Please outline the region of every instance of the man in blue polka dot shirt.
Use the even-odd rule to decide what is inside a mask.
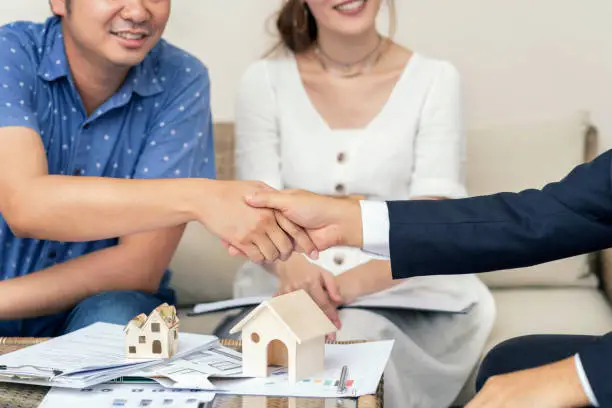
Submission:
[[[140,313],[148,313],[163,301],[174,303],[166,269],[187,222],[197,221],[256,262],[286,259],[296,247],[316,257],[315,248],[304,232],[273,211],[247,207],[243,198],[267,187],[256,182],[216,181],[210,103],[209,72],[196,58],[160,39],[170,14],[170,0],[50,0],[55,15],[42,24],[17,22],[0,28],[0,336],[55,336],[101,321],[123,324]]]

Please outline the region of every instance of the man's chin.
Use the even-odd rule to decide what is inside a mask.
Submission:
[[[119,68],[128,68],[128,69],[140,64],[145,58],[146,54],[142,55],[140,53],[137,55],[127,55],[119,57],[109,59],[111,63]]]
[[[105,53],[107,58],[110,63],[118,67],[123,68],[130,68],[134,66],[139,65],[145,58],[150,50],[149,47],[138,49],[131,50],[120,47],[113,47]]]

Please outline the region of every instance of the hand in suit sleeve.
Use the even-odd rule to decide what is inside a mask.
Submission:
[[[612,151],[608,151],[589,163],[577,167],[561,181],[549,184],[540,190],[528,190],[518,193],[505,193],[457,200],[389,202],[390,234],[390,251],[394,278],[405,278],[413,276],[474,273],[528,266],[599,250],[612,246],[612,200],[611,177]]]
[[[577,167],[561,181],[549,184],[540,190],[528,190],[518,193],[506,193],[449,201],[423,202],[413,201],[388,203],[390,226],[389,242],[393,275],[396,279],[414,276],[473,273],[523,267],[604,249],[612,246],[612,151],[608,151],[589,163]],[[612,388],[608,379],[612,369],[612,333],[577,351],[588,381],[600,406],[612,406]]]

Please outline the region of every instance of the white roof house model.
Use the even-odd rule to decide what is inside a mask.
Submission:
[[[307,378],[311,375],[324,370],[324,351],[326,335],[337,330],[335,326],[314,301],[305,291],[301,290],[264,301],[233,328],[230,333],[242,332],[243,374],[248,376],[259,377],[268,377],[268,365],[275,365],[287,367],[290,381],[294,382]]]
[[[133,359],[168,358],[173,356],[176,352],[178,348],[178,338],[179,320],[177,316],[175,307],[167,304],[162,304],[152,311],[148,317],[146,314],[141,314],[132,319],[124,328],[126,353],[127,358]]]

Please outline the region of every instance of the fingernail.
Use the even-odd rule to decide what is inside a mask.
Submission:
[[[319,254],[317,250],[315,250],[310,253],[309,257],[314,260],[318,260]]]

